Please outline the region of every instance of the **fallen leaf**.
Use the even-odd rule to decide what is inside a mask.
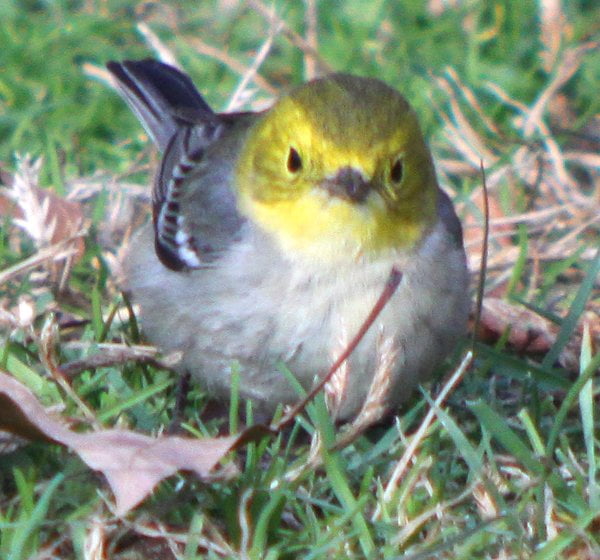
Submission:
[[[30,390],[6,373],[0,372],[0,428],[31,440],[43,440],[61,444],[70,448],[91,468],[104,474],[115,496],[117,515],[123,515],[143,501],[161,480],[170,476],[181,470],[192,471],[202,479],[208,478],[214,468],[228,452],[248,442],[263,437],[267,430],[255,427],[233,436],[199,439],[171,436],[152,437],[124,429],[110,429],[84,434],[74,432],[44,409]]]
[[[494,343],[508,330],[507,344],[514,350],[521,353],[541,355],[549,351],[555,343],[559,330],[558,325],[522,305],[509,302],[499,298],[487,297],[483,300],[479,332],[479,338],[487,342]],[[579,359],[582,341],[583,327],[587,325],[594,349],[600,344],[600,323],[598,310],[592,304],[583,314],[570,339],[558,357],[558,363],[563,367],[572,372],[578,371],[580,367]]]
[[[195,439],[173,436],[152,437],[126,430],[112,429],[88,434],[77,434],[72,432],[61,442],[73,449],[90,468],[100,471],[104,474],[116,498],[116,514],[122,515],[135,507],[148,496],[159,482],[181,470],[194,471],[201,479],[208,477],[210,472],[217,464],[234,446],[240,436],[230,436],[217,438]]]
[[[548,351],[554,342],[558,328],[550,321],[523,306],[516,305],[499,298],[488,297],[483,300],[481,315],[479,336],[484,340],[495,343],[508,329],[509,331],[507,343],[518,352],[543,353]]]
[[[1,182],[6,185],[0,194],[0,216],[10,217],[14,225],[24,231],[33,241],[39,250],[68,240],[75,252],[62,262],[48,261],[47,265],[52,283],[59,284],[61,289],[64,285],[72,264],[83,256],[85,247],[81,232],[84,226],[84,213],[80,203],[68,200],[48,189],[44,189],[39,186],[39,173],[41,166],[41,160],[32,161],[28,156],[19,159],[17,169],[13,176],[8,176],[5,172]]]

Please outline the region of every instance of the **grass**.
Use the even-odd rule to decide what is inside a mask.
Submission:
[[[52,558],[437,558],[600,558],[600,481],[598,477],[598,344],[600,335],[598,130],[600,50],[576,51],[598,38],[598,9],[593,1],[564,2],[553,19],[535,1],[459,2],[435,16],[425,2],[364,0],[344,3],[317,2],[314,29],[305,23],[307,2],[276,2],[275,13],[285,25],[276,32],[245,107],[259,108],[276,93],[302,81],[320,65],[382,79],[402,91],[416,109],[433,148],[441,183],[452,193],[464,223],[471,267],[477,270],[481,228],[479,158],[483,156],[491,194],[492,214],[487,299],[500,298],[509,317],[492,335],[477,338],[475,363],[442,407],[433,403],[436,384],[415,395],[398,417],[371,430],[340,450],[327,445],[317,456],[321,466],[312,468],[315,434],[332,444],[337,433],[320,400],[287,433],[252,443],[236,457],[242,473],[234,479],[204,483],[185,473],[170,478],[142,505],[122,519],[111,514],[112,499],[104,482],[68,451],[45,443],[20,444],[0,456],[0,557],[13,560]],[[9,275],[0,288],[2,338],[0,365],[73,425],[127,426],[144,433],[159,433],[171,421],[174,405],[174,376],[154,361],[115,363],[82,371],[66,385],[49,376],[44,351],[63,364],[86,358],[105,343],[139,344],[141,335],[115,283],[115,255],[130,222],[138,222],[146,210],[150,170],[157,160],[133,115],[93,70],[111,59],[157,56],[154,48],[174,54],[215,108],[222,110],[274,27],[263,4],[230,1],[139,3],[122,1],[79,1],[4,1],[0,7],[0,155],[5,173],[16,169],[15,153],[43,156],[39,184],[80,203],[87,231],[84,250],[59,291],[57,271],[42,266]],[[1,204],[4,224],[0,231],[0,258],[5,272],[52,242],[33,238],[10,224],[14,216]],[[195,435],[215,434],[219,422],[204,420],[205,394],[193,386],[184,424]],[[454,371],[460,359],[458,350],[439,375]],[[308,57],[305,38],[320,58]],[[423,423],[430,408],[432,423]]]

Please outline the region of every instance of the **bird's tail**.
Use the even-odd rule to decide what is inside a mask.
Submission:
[[[136,115],[158,148],[163,152],[182,123],[206,124],[215,120],[216,116],[197,90],[188,76],[171,66],[152,59],[146,59],[137,61],[107,62],[107,68],[115,79],[117,89]]]

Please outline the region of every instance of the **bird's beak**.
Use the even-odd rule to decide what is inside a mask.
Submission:
[[[372,187],[371,182],[364,175],[362,171],[351,166],[347,166],[339,169],[335,175],[326,179],[321,183],[321,187],[327,191],[332,196],[357,203],[361,203],[365,201]]]

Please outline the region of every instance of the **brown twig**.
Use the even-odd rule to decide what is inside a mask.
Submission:
[[[485,170],[483,162],[481,160],[480,165],[482,179],[483,199],[483,219],[484,217],[482,242],[481,257],[475,314],[471,344],[472,351],[474,352],[476,339],[479,328],[484,295],[485,291],[485,283],[487,267],[488,253],[489,223],[490,219],[489,198],[487,188]]]
[[[23,273],[39,266],[45,262],[50,261],[57,262],[68,258],[76,253],[78,249],[73,246],[73,240],[84,237],[88,231],[82,230],[75,235],[40,250],[35,254],[12,266],[0,272],[0,285]]]
[[[248,84],[258,75],[258,70],[270,52],[273,44],[274,38],[281,32],[281,25],[274,24],[269,33],[269,35],[257,53],[252,63],[242,77],[241,81],[232,95],[225,110],[227,112],[238,110],[242,103],[241,101],[246,90],[247,92]]]
[[[315,0],[305,0],[306,8],[305,16],[306,30],[306,42],[310,47],[313,52],[318,52],[317,19],[317,10]],[[310,80],[316,78],[318,74],[316,61],[314,56],[305,53],[304,60],[304,67],[305,79]]]
[[[239,75],[243,76],[250,72],[250,68],[229,55],[224,51],[208,44],[196,37],[189,37],[188,42],[201,54],[219,61]],[[256,85],[271,95],[277,95],[279,90],[259,74],[254,73],[252,80]]]
[[[313,46],[297,33],[290,28],[285,21],[275,14],[273,10],[265,5],[261,0],[249,0],[248,4],[267,19],[281,23],[284,36],[295,46],[301,50],[306,56],[310,56],[314,60],[319,71],[323,73],[332,73],[334,70],[320,55],[313,47]]]
[[[161,61],[180,70],[183,70],[172,50],[162,41],[160,39],[145,22],[140,22],[137,24],[137,28],[148,44],[156,53]]]
[[[160,354],[158,349],[152,346],[129,346],[122,344],[103,343],[94,346],[100,352],[80,360],[76,360],[63,364],[59,368],[63,376],[71,378],[86,370],[120,365],[130,361],[142,362],[155,364],[162,368],[169,369],[173,367],[179,357],[177,353],[168,356],[162,359],[158,358]],[[63,346],[71,348],[86,348],[91,345],[76,343],[67,343]]]
[[[39,356],[42,363],[55,381],[72,400],[90,423],[97,428],[100,427],[96,417],[90,406],[74,391],[68,378],[64,374],[58,365],[58,361],[56,353],[56,347],[59,341],[59,330],[53,314],[49,314],[39,334],[35,336],[37,340],[39,348]]]

